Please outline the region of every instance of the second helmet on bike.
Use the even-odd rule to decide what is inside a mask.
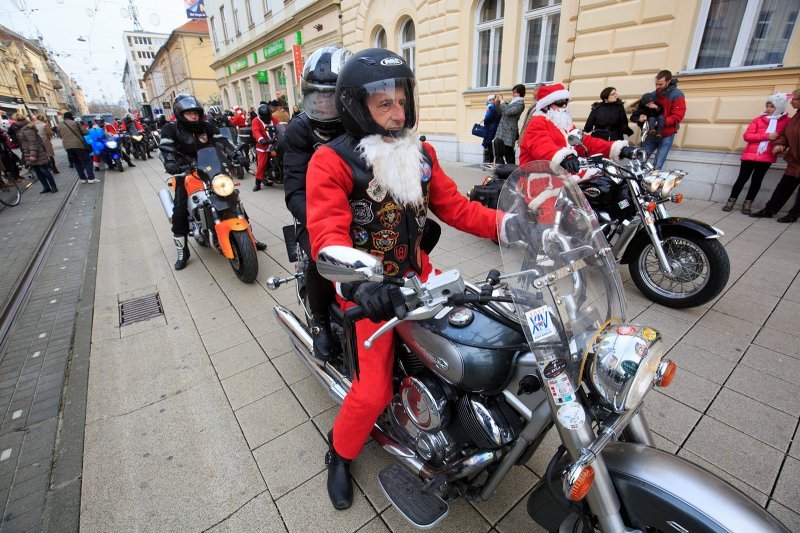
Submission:
[[[272,116],[271,111],[269,107],[266,103],[263,103],[258,106],[257,113],[258,117],[266,124],[268,125],[272,123]]]
[[[313,52],[304,65],[301,77],[301,89],[303,97],[303,108],[308,117],[318,125],[339,122],[339,117],[334,100],[337,78],[347,60],[352,56],[351,52],[345,48],[333,45],[320,48]]]

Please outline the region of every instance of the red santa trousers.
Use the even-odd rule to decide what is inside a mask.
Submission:
[[[257,158],[256,179],[259,180],[265,180],[266,171],[269,157],[269,152],[263,151],[256,150]]]

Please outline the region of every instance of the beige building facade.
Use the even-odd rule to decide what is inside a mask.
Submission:
[[[302,60],[319,47],[342,42],[339,5],[337,0],[294,0],[287,2],[280,0],[206,0],[205,4],[214,48],[214,69],[221,96],[221,103],[224,108],[239,106],[246,110],[250,107],[257,107],[260,101],[269,101],[285,96],[289,108],[296,104],[300,105],[300,88],[296,80],[302,68]],[[294,46],[299,46],[300,61],[295,63]]]
[[[488,94],[502,93],[509,99],[512,85],[523,83],[527,86],[526,105],[531,105],[537,85],[558,82],[567,84],[574,98],[570,106],[577,125],[582,125],[603,87],[615,86],[623,100],[631,102],[654,88],[654,75],[663,68],[672,71],[686,97],[687,113],[676,138],[667,166],[686,168],[691,176],[683,187],[691,197],[725,199],[738,171],[738,153],[743,147],[742,134],[751,120],[763,111],[766,97],[777,91],[790,91],[800,86],[800,33],[797,29],[798,0],[526,0],[505,2],[501,0],[341,0],[343,44],[353,50],[383,45],[405,56],[416,69],[420,101],[419,132],[428,135],[443,159],[479,163],[482,159],[481,139],[471,135],[472,125],[482,119]],[[772,177],[765,184],[765,193],[769,192]]]
[[[184,93],[193,94],[205,107],[219,101],[219,91],[210,65],[212,61],[212,48],[206,20],[192,20],[174,30],[166,41],[156,53],[151,65],[146,69],[143,80],[150,97],[149,103],[154,114],[165,114],[168,118],[172,112],[172,102],[176,95]]]

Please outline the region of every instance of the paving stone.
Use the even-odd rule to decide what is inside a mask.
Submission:
[[[791,320],[796,316],[797,306],[796,302],[786,300],[782,300],[777,306],[774,311],[770,316],[765,325],[768,327],[785,333],[794,334],[798,332],[797,324],[795,320]]]
[[[328,449],[327,443],[312,422],[308,421],[254,450],[253,454],[273,498],[277,499],[293,490],[326,469],[324,457]],[[354,464],[361,462],[362,457],[359,458]]]
[[[722,386],[697,375],[687,370],[682,371],[678,370],[673,381],[669,387],[660,390],[665,394],[670,397],[703,413],[710,404]]]
[[[252,340],[252,336],[242,321],[230,327],[225,327],[211,331],[201,336],[207,352],[210,356],[248,343]]]
[[[698,322],[699,325],[740,338],[749,343],[759,331],[759,324],[733,316],[722,313],[712,309],[707,312]]]
[[[205,310],[199,313],[192,315],[196,328],[201,335],[223,328],[234,326],[242,323],[241,319],[233,307],[230,305],[221,309],[213,310]]]
[[[326,435],[331,431],[336,417],[340,409],[339,404],[314,417],[312,420],[317,427],[321,434]]]
[[[288,388],[284,388],[268,396],[241,408],[235,413],[250,448],[254,449],[296,427],[306,421],[308,417],[300,404]]]
[[[377,516],[361,528],[357,530],[357,533],[390,533],[391,529],[390,531],[380,516]]]
[[[784,452],[788,449],[790,443],[797,424],[797,416],[794,417],[724,387],[709,409],[708,414],[721,421]]]
[[[673,442],[683,443],[701,416],[699,412],[663,394],[659,391],[653,391],[645,397],[645,404],[644,411],[651,429],[657,432]]]
[[[794,416],[800,413],[800,386],[792,384],[759,371],[745,366],[739,366],[733,373],[727,383],[726,387]]]
[[[459,533],[486,533],[491,529],[491,525],[467,502],[462,497],[450,503],[450,510],[448,516],[436,526],[436,531]],[[399,514],[394,507],[390,507],[380,515],[394,533],[411,533],[418,530]]]
[[[208,530],[209,533],[237,533],[256,529],[260,532],[267,533],[275,533],[287,531],[275,505],[267,490],[254,498],[221,523]]]
[[[539,477],[525,467],[513,467],[495,492],[487,501],[470,504],[491,524],[495,524],[511,510],[539,481]]]
[[[284,383],[278,373],[270,362],[268,361],[220,381],[231,404],[231,408],[236,410],[243,406],[266,396],[284,387]]]
[[[268,357],[273,358],[290,352],[293,350],[293,346],[287,334],[282,330],[261,335],[256,339],[264,350]]]
[[[44,510],[43,506],[41,506],[19,515],[10,515],[7,513],[4,517],[3,529],[6,531],[33,531],[40,526],[42,519],[42,515]]]
[[[322,472],[307,482],[275,501],[289,532],[306,532],[310,531],[329,532],[335,532],[356,531],[376,516],[375,512],[369,504],[363,493],[358,487],[354,485],[353,504],[345,513],[335,510],[330,503],[327,493],[327,472]]]
[[[764,493],[770,493],[784,454],[773,448],[710,417],[704,417],[687,441],[684,448]]]
[[[309,376],[289,386],[311,418],[336,405],[336,403],[326,389],[323,388],[317,378],[313,376]]]
[[[750,346],[741,362],[741,364],[797,385],[800,385],[800,359],[795,358],[754,344]]]
[[[285,382],[290,385],[311,375],[307,367],[293,351],[288,353],[271,359],[272,363],[278,371]]]
[[[356,460],[351,464],[351,474],[374,508],[380,513],[391,505],[380,487],[378,480],[378,475],[380,471],[389,466],[395,462],[391,456],[380,446],[373,440],[366,444]]]
[[[220,379],[224,379],[269,361],[263,350],[255,340],[251,339],[246,342],[239,345],[217,353],[211,354],[211,359],[215,369]]]
[[[667,346],[670,347],[679,341],[693,325],[693,322],[681,319],[669,314],[653,309],[648,309],[636,317],[636,322],[653,327],[659,331]]]
[[[735,363],[739,361],[743,355],[748,345],[743,339],[730,335],[699,325],[696,325],[681,339],[691,345],[696,346],[721,356]]]
[[[788,456],[779,475],[773,496],[774,499],[791,509],[797,510],[800,509],[800,491],[797,490],[800,485],[800,460]]]
[[[679,366],[679,372],[676,376],[679,380],[682,374],[681,370],[685,369],[695,374],[720,385],[724,383],[736,365],[728,359],[698,347],[692,345],[685,341],[682,341],[677,344],[668,352],[667,356]]]
[[[784,526],[788,528],[789,531],[800,531],[800,514],[782,505],[775,500],[771,500],[767,506],[767,510],[775,517],[782,522]]]
[[[651,433],[655,442],[655,447],[657,448],[673,454],[677,453],[680,447],[679,445],[675,443],[664,437],[657,432],[651,431]]]

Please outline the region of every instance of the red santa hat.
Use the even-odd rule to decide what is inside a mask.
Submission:
[[[537,93],[536,111],[540,111],[548,107],[552,104],[560,100],[568,100],[572,98],[569,92],[562,84],[554,84],[547,86],[540,86]]]

